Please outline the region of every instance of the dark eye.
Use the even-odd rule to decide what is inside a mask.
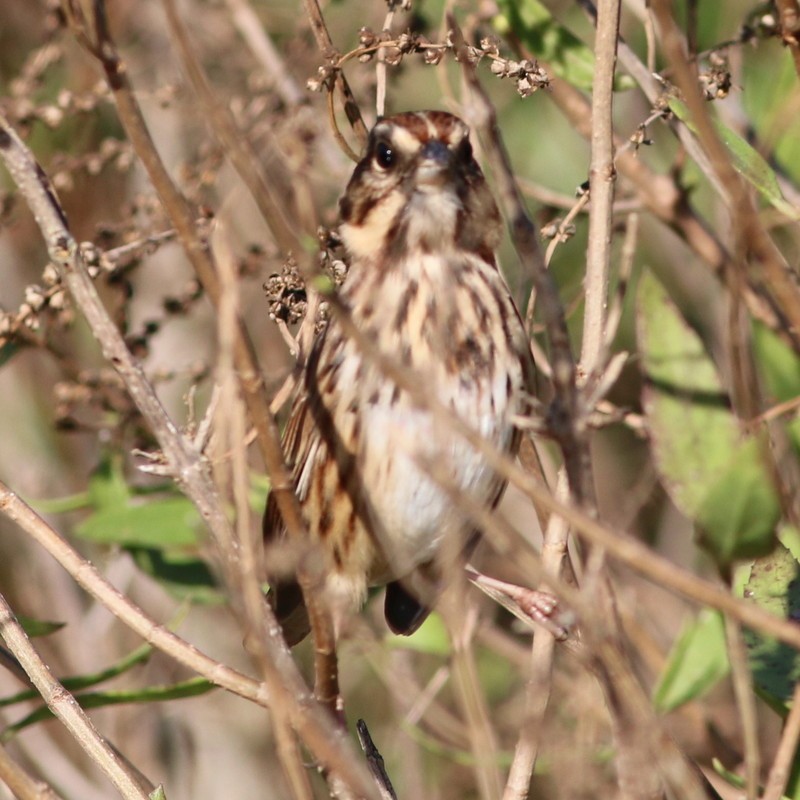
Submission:
[[[470,161],[473,156],[473,151],[471,143],[469,138],[465,138],[458,146],[458,151],[460,158],[464,161]]]
[[[375,161],[377,165],[383,169],[390,169],[395,163],[395,153],[388,143],[384,142],[380,142],[376,145],[375,154]]]

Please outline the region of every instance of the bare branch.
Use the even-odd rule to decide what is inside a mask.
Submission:
[[[36,651],[2,595],[0,595],[0,634],[8,647],[23,667],[48,707],[70,732],[83,750],[98,766],[114,785],[121,796],[127,800],[148,800],[150,789],[143,787],[138,779],[114,750],[103,738],[73,696],[54,677]]]
[[[60,796],[48,785],[41,781],[33,778],[15,761],[10,756],[5,746],[0,746],[0,780],[5,784],[18,800],[60,800]]]
[[[595,41],[595,66],[592,96],[592,128],[590,174],[590,194],[592,201],[590,212],[585,285],[585,304],[581,368],[585,374],[598,367],[605,338],[609,267],[611,251],[611,232],[615,182],[613,123],[612,119],[613,89],[619,24],[620,0],[600,0]]]
[[[767,779],[762,796],[764,800],[781,800],[789,779],[800,739],[800,682],[795,685],[793,696],[789,706],[789,713],[785,721],[782,736]]]

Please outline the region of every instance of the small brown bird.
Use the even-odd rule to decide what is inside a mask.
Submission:
[[[340,291],[355,324],[388,356],[414,371],[427,392],[501,450],[514,455],[520,439],[512,419],[525,412],[534,372],[528,338],[494,256],[501,237],[501,216],[471,149],[468,126],[448,112],[408,112],[378,120],[340,203],[340,235],[349,257],[350,267]],[[506,484],[464,438],[440,425],[360,351],[333,318],[314,343],[282,442],[308,531],[326,558],[325,592],[336,619],[364,604],[368,586],[387,584],[384,615],[395,633],[411,635],[427,616],[441,573],[441,555],[447,541],[462,551],[477,534],[424,466],[433,459],[459,488],[489,508],[498,503]],[[290,645],[302,640],[310,630],[299,587],[290,578],[275,575],[269,596]],[[268,499],[263,529],[268,543],[279,541],[285,534],[275,501]]]

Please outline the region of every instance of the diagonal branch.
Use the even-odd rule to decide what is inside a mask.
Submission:
[[[0,595],[0,636],[23,667],[39,693],[53,713],[71,733],[75,740],[89,757],[112,782],[121,796],[127,800],[148,800],[149,790],[142,787],[139,780],[97,730],[87,715],[74,698],[54,677],[36,651],[2,595]]]

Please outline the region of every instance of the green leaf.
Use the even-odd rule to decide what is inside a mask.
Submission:
[[[218,589],[216,580],[205,562],[193,556],[176,551],[164,551],[153,548],[128,548],[131,554],[140,569],[160,582],[171,593],[178,598],[196,603],[213,604],[224,602],[224,598]]]
[[[63,628],[66,623],[60,622],[38,620],[21,615],[17,615],[17,619],[28,636],[32,638],[45,636],[55,632]]]
[[[786,101],[796,89],[797,74],[793,58],[785,48],[782,53],[775,53],[773,58],[746,59],[740,76],[743,80],[741,98],[749,123],[753,124],[759,141],[773,143],[772,155],[780,166],[796,184],[800,183],[800,115],[788,111]]]
[[[64,687],[73,692],[105,682],[121,675],[149,659],[153,648],[149,645],[145,644],[140,646],[107,669],[92,674],[66,677],[60,681]],[[28,690],[0,699],[0,707],[9,706],[21,702],[40,698],[40,693],[35,690]]]
[[[692,330],[669,299],[663,288],[650,273],[645,272],[639,284],[637,313],[638,333],[646,382],[643,394],[643,404],[652,438],[656,467],[664,485],[678,508],[692,519],[718,476],[732,462],[739,438],[739,430],[715,367],[708,355],[699,336]]]
[[[167,800],[167,798],[163,785],[159,785],[155,790],[147,796],[152,800]]]
[[[581,89],[592,90],[595,61],[593,51],[556,20],[539,0],[499,0],[498,5],[501,13],[494,18],[494,25],[501,35],[511,31],[522,41],[535,57],[544,60],[555,74]],[[631,88],[635,83],[627,76],[615,76],[616,90]]]
[[[127,504],[130,493],[122,471],[122,464],[120,455],[114,455],[104,458],[92,474],[89,480],[88,493],[90,504],[96,511],[108,508],[116,508]]]
[[[734,458],[705,496],[698,510],[696,520],[700,543],[714,558],[718,566],[725,570],[736,560],[762,556],[770,553],[775,543],[775,528],[781,516],[781,509],[775,489],[763,463],[761,449],[764,445],[753,437],[739,448]]]
[[[800,620],[800,581],[798,577],[799,567],[798,562],[788,549],[779,544],[771,554],[754,562],[745,590],[745,596],[766,610],[784,619]],[[800,678],[800,653],[793,648],[770,637],[745,629],[744,634],[748,649],[750,666],[755,684],[763,691],[783,702],[791,698],[796,681]]]
[[[712,762],[713,769],[716,773],[732,786],[738,789],[745,789],[745,781],[743,777],[732,771],[727,769],[719,759],[713,757]]]
[[[192,503],[183,497],[168,497],[163,499],[140,502],[130,500],[120,504],[105,506],[78,525],[74,531],[82,538],[100,543],[161,548],[172,548],[196,545],[198,541],[198,532],[201,522],[199,515]]]
[[[654,705],[659,712],[669,712],[688,702],[699,698],[729,673],[730,668],[727,651],[723,616],[718,611],[704,610],[684,628],[672,649],[666,666],[654,691]]]
[[[218,688],[205,678],[195,677],[182,682],[164,686],[154,686],[133,690],[116,691],[89,693],[74,696],[81,708],[90,709],[124,704],[161,702],[196,697]],[[4,742],[8,742],[22,730],[39,721],[49,719],[54,715],[46,705],[35,710],[16,723],[7,727],[0,738]]]
[[[83,492],[62,497],[49,499],[45,498],[31,501],[31,505],[41,514],[52,515],[66,513],[78,510],[82,510],[91,507],[89,492]]]
[[[800,220],[800,210],[785,199],[778,184],[777,177],[767,161],[744,139],[724,124],[712,117],[712,121],[720,138],[730,153],[733,166],[772,206],[791,219]],[[670,109],[695,135],[697,130],[684,103],[676,98],[672,98],[669,102]]]
[[[784,402],[800,397],[800,360],[794,350],[763,324],[754,322],[752,340],[754,352],[754,360],[764,380],[767,391],[776,402]]]

